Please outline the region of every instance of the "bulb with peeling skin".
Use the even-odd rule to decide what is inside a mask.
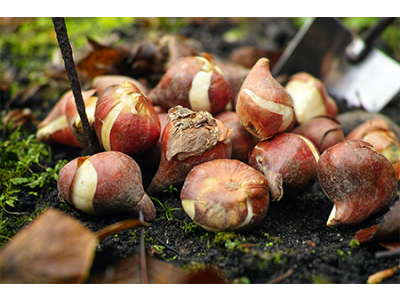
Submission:
[[[140,169],[136,162],[129,156],[120,152],[112,151],[108,151],[89,156],[76,158],[64,166],[60,172],[58,182],[58,189],[62,199],[77,209],[85,213],[92,215],[103,215],[121,212],[135,212],[142,211],[146,219],[150,221],[154,219],[156,215],[154,205],[148,196],[144,191],[142,184],[142,177]]]
[[[221,121],[214,119],[210,113],[202,111],[196,112],[181,106],[177,106],[168,110],[168,122],[162,133],[161,140],[161,153],[160,162],[156,173],[146,191],[150,194],[157,193],[167,188],[171,185],[175,186],[182,184],[190,170],[197,165],[211,160],[223,158],[230,158],[232,153],[232,145],[229,137],[231,130],[225,127]]]
[[[79,142],[87,148],[88,145],[80,116],[77,110],[75,102],[73,96],[66,102],[66,110],[65,114],[67,119],[68,127]],[[89,125],[92,130],[94,130],[94,117],[96,104],[98,97],[96,96],[91,96],[96,91],[91,89],[92,93],[88,93],[89,91],[83,93],[83,98],[85,106],[85,110]]]
[[[285,90],[272,76],[269,69],[269,60],[261,57],[251,70],[243,83],[237,99],[236,112],[239,117],[242,124],[245,129],[260,140],[265,140],[278,133],[290,130],[293,126],[295,121],[294,111],[292,101],[290,97]]]
[[[37,140],[42,140],[48,143],[58,143],[66,145],[75,147],[82,148],[84,144],[82,140],[78,139],[74,132],[70,129],[68,117],[69,111],[67,108],[68,103],[70,102],[74,105],[72,106],[77,113],[76,107],[72,90],[70,90],[65,93],[62,96],[46,117],[38,126],[38,130],[36,134]],[[82,96],[84,100],[94,94],[96,90],[92,89],[94,90],[83,91]]]
[[[120,151],[124,153],[132,155],[144,152],[151,148],[157,141],[160,135],[161,127],[159,118],[150,100],[131,82],[125,81],[118,85],[112,86],[106,89],[96,102],[94,127],[101,146],[107,151]]]
[[[230,100],[231,94],[231,88],[220,67],[215,65],[213,57],[207,53],[202,53],[201,56],[193,56],[181,58],[168,68],[168,70],[154,89],[150,91],[149,98],[153,101],[154,105],[159,105],[169,109],[178,105],[188,108],[194,111],[206,111],[215,114],[222,111]]]
[[[389,126],[385,120],[380,118],[374,118],[363,123],[358,126],[351,131],[346,137],[347,140],[354,139],[360,139],[372,144],[375,150],[383,154],[391,163],[395,163],[400,161],[400,143],[397,137],[393,131],[389,127]]]
[[[232,159],[217,159],[199,165],[193,168],[188,175],[181,190],[181,197],[182,205],[185,211],[194,222],[209,231],[245,231],[251,229],[262,221],[267,212],[269,204],[268,184],[266,179],[260,172],[240,161]]]
[[[271,201],[279,201],[284,197],[286,199],[297,196],[306,191],[317,180],[317,164],[319,157],[319,152],[312,142],[300,135],[284,132],[286,133],[280,133],[268,140],[259,142],[253,149],[249,156],[249,165],[263,173],[269,182],[270,196]]]
[[[305,72],[299,72],[290,77],[285,89],[291,97],[293,102],[296,120],[299,125],[318,116],[328,116],[333,118],[337,116],[338,110],[336,103],[327,93],[323,84],[320,80]]]

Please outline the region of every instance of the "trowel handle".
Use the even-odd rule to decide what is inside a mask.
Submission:
[[[364,35],[363,34],[363,39],[367,47],[367,48],[371,48],[377,39],[387,27],[390,23],[391,23],[396,19],[393,17],[386,17],[384,18],[379,18],[378,22]]]
[[[364,59],[365,57],[370,51],[373,47],[375,42],[386,28],[389,24],[393,22],[395,18],[393,17],[387,17],[383,18],[380,18],[376,24],[365,34],[364,34],[362,39],[356,37],[351,44],[346,48],[346,53],[349,61],[353,63],[357,63]]]

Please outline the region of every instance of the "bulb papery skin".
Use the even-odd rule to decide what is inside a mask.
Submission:
[[[169,121],[163,131],[161,138],[161,154],[159,167],[148,188],[146,189],[147,193],[152,194],[162,191],[172,185],[174,186],[182,184],[190,170],[196,165],[212,160],[222,158],[230,158],[232,153],[232,144],[229,138],[231,130],[227,129],[222,122],[213,118],[211,114],[203,111],[199,112],[195,112],[180,105],[169,110],[168,117]]]
[[[76,158],[65,165],[60,172],[58,182],[58,190],[62,199],[78,210],[91,215],[107,215],[122,212],[137,212],[142,211],[146,220],[151,221],[154,219],[156,214],[154,205],[148,196],[144,191],[142,184],[142,177],[140,168],[134,160],[126,154],[115,151],[108,151],[89,156]]]
[[[327,116],[333,118],[337,117],[338,109],[336,103],[327,93],[325,87],[321,81],[310,74],[305,72],[301,72],[295,74],[290,77],[285,89],[288,92],[292,99],[297,123],[301,124],[314,118],[320,116]]]
[[[317,180],[317,165],[319,157],[319,153],[315,146],[307,139],[299,135],[292,133],[284,132],[276,135],[272,138],[268,140],[259,142],[253,149],[249,156],[249,165],[264,174],[269,183],[271,201],[279,201],[283,198],[288,199],[293,198],[305,192]]]
[[[351,131],[346,137],[346,139],[360,139],[365,141],[371,144],[373,148],[384,155],[391,163],[395,163],[400,160],[400,143],[397,137],[393,131],[389,127],[389,126],[385,120],[380,118],[374,118],[363,123],[358,126]]]
[[[285,90],[272,76],[269,69],[269,60],[265,58],[260,58],[250,71],[248,75],[243,83],[238,96],[236,107],[236,112],[244,128],[249,132],[260,140],[265,140],[280,132],[288,131],[293,128],[295,122],[295,118],[292,100]]]
[[[334,203],[334,210],[329,218],[326,226],[354,225],[358,224],[366,219],[370,216],[389,207],[396,197],[397,191],[397,180],[394,168],[386,157],[372,148],[372,145],[362,140],[353,139],[344,141],[335,145],[325,151],[319,158],[317,171],[320,184],[327,197]]]
[[[169,109],[178,105],[188,108],[194,111],[207,111],[213,114],[223,111],[231,96],[231,89],[230,85],[225,78],[221,69],[215,65],[213,57],[207,53],[202,53],[202,56],[195,56],[183,57],[172,64],[155,88],[150,91],[149,96],[153,103]]]
[[[131,82],[125,81],[118,85],[112,86],[106,89],[98,99],[96,105],[94,127],[101,146],[107,151],[119,151],[131,155],[145,152],[155,144],[160,136],[161,126],[159,118],[150,100]]]
[[[43,121],[39,123],[38,128],[36,135],[37,139],[44,141],[49,144],[53,143],[57,143],[69,146],[80,148],[84,147],[81,142],[77,139],[69,127],[66,114],[66,105],[70,98],[74,99],[73,94],[71,90],[64,93]]]
[[[66,103],[65,112],[66,117],[68,126],[71,131],[75,137],[84,147],[88,148],[88,141],[87,143],[82,123],[80,116],[77,110],[74,97],[70,97]],[[94,116],[96,104],[98,97],[92,95],[97,91],[94,89],[86,91],[82,91],[82,96],[85,106],[85,112],[91,129],[94,129]]]
[[[265,216],[268,210],[269,202],[268,184],[264,176],[253,168],[238,160],[230,159],[217,159],[196,166],[192,169],[185,180],[181,193],[182,205],[185,211],[194,222],[209,231],[215,232],[228,230],[231,231],[245,231],[250,229],[259,224]]]

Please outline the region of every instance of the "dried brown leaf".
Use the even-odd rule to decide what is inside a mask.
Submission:
[[[96,245],[106,237],[122,230],[141,225],[148,226],[149,224],[137,219],[128,219],[110,225],[94,233],[85,227],[81,222],[58,210],[50,208],[45,211],[31,223],[20,231],[10,242],[6,244],[0,253],[0,283],[38,283],[42,284],[53,283],[82,283],[87,279],[94,257]]]
[[[92,79],[96,76],[107,74],[119,74],[121,65],[123,61],[127,59],[129,54],[121,49],[116,48],[102,45],[93,40],[88,38],[89,43],[93,49],[89,54],[77,63],[77,70],[84,76],[88,77]]]
[[[3,126],[9,130],[13,130],[20,126],[22,126],[28,122],[29,121],[33,124],[37,126],[39,124],[39,120],[33,115],[31,110],[29,108],[25,108],[23,109],[14,109],[8,112],[6,116],[3,119]]]
[[[227,283],[219,271],[211,268],[188,274],[184,270],[177,268],[170,264],[158,260],[146,255],[146,263],[147,267],[148,283],[153,284],[207,284],[216,283],[216,284]],[[113,267],[109,267],[105,272],[94,277],[88,283],[107,284],[142,284],[143,282],[141,276],[139,255],[133,255],[121,260]]]
[[[98,241],[96,235],[86,228],[77,220],[53,208],[49,208],[26,227],[19,232],[10,242],[6,244],[0,253],[0,281],[3,283],[39,283],[43,284],[54,283],[81,283],[87,278],[94,256],[94,252]]]
[[[399,266],[395,267],[383,270],[373,274],[368,277],[367,283],[370,284],[377,284],[381,282],[385,279],[389,278],[394,275],[395,271],[400,267]]]
[[[121,260],[113,267],[109,267],[104,273],[92,278],[88,283],[98,283],[105,284],[103,283],[124,284],[139,284],[143,283],[141,276],[139,255],[133,255]],[[171,265],[146,256],[147,271],[149,283],[157,284],[180,283],[187,273]]]
[[[357,240],[362,244],[373,242],[378,242],[383,246],[388,249],[396,249],[400,240],[400,201],[398,200],[391,206],[389,211],[385,214],[383,219],[381,223],[375,225],[368,228],[357,231],[353,239]]]

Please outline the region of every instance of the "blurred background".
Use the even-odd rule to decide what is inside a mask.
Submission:
[[[163,69],[156,69],[160,48],[155,48],[153,43],[158,46],[163,37],[172,35],[188,37],[193,43],[193,47],[208,52],[216,57],[243,65],[249,69],[260,56],[267,56],[272,64],[275,62],[307,18],[243,18],[225,17],[217,18],[155,17],[149,18],[139,17],[92,17],[88,18],[73,17],[65,19],[70,42],[74,50],[75,63],[83,63],[78,67],[83,85],[99,72],[99,64],[108,64],[108,73],[128,72],[119,68],[112,70],[111,65],[122,61],[130,63],[129,75],[146,78],[148,85],[153,85],[160,76],[156,76],[152,79],[147,72],[162,73]],[[64,67],[51,18],[47,17],[24,18],[2,17],[0,21],[0,94],[2,111],[9,108],[34,106],[40,102],[45,106],[47,101],[57,99],[62,91],[68,90],[68,82],[65,76]],[[398,18],[383,33],[376,47],[400,62],[400,49],[399,45],[400,23]],[[377,22],[378,18],[371,17],[340,18],[348,28],[360,35]],[[144,58],[152,57],[154,65],[145,67],[139,61],[138,52]],[[126,56],[122,59],[121,52],[115,53],[115,50],[124,52]],[[100,55],[98,49],[104,50]],[[136,73],[130,72],[135,68]]]

